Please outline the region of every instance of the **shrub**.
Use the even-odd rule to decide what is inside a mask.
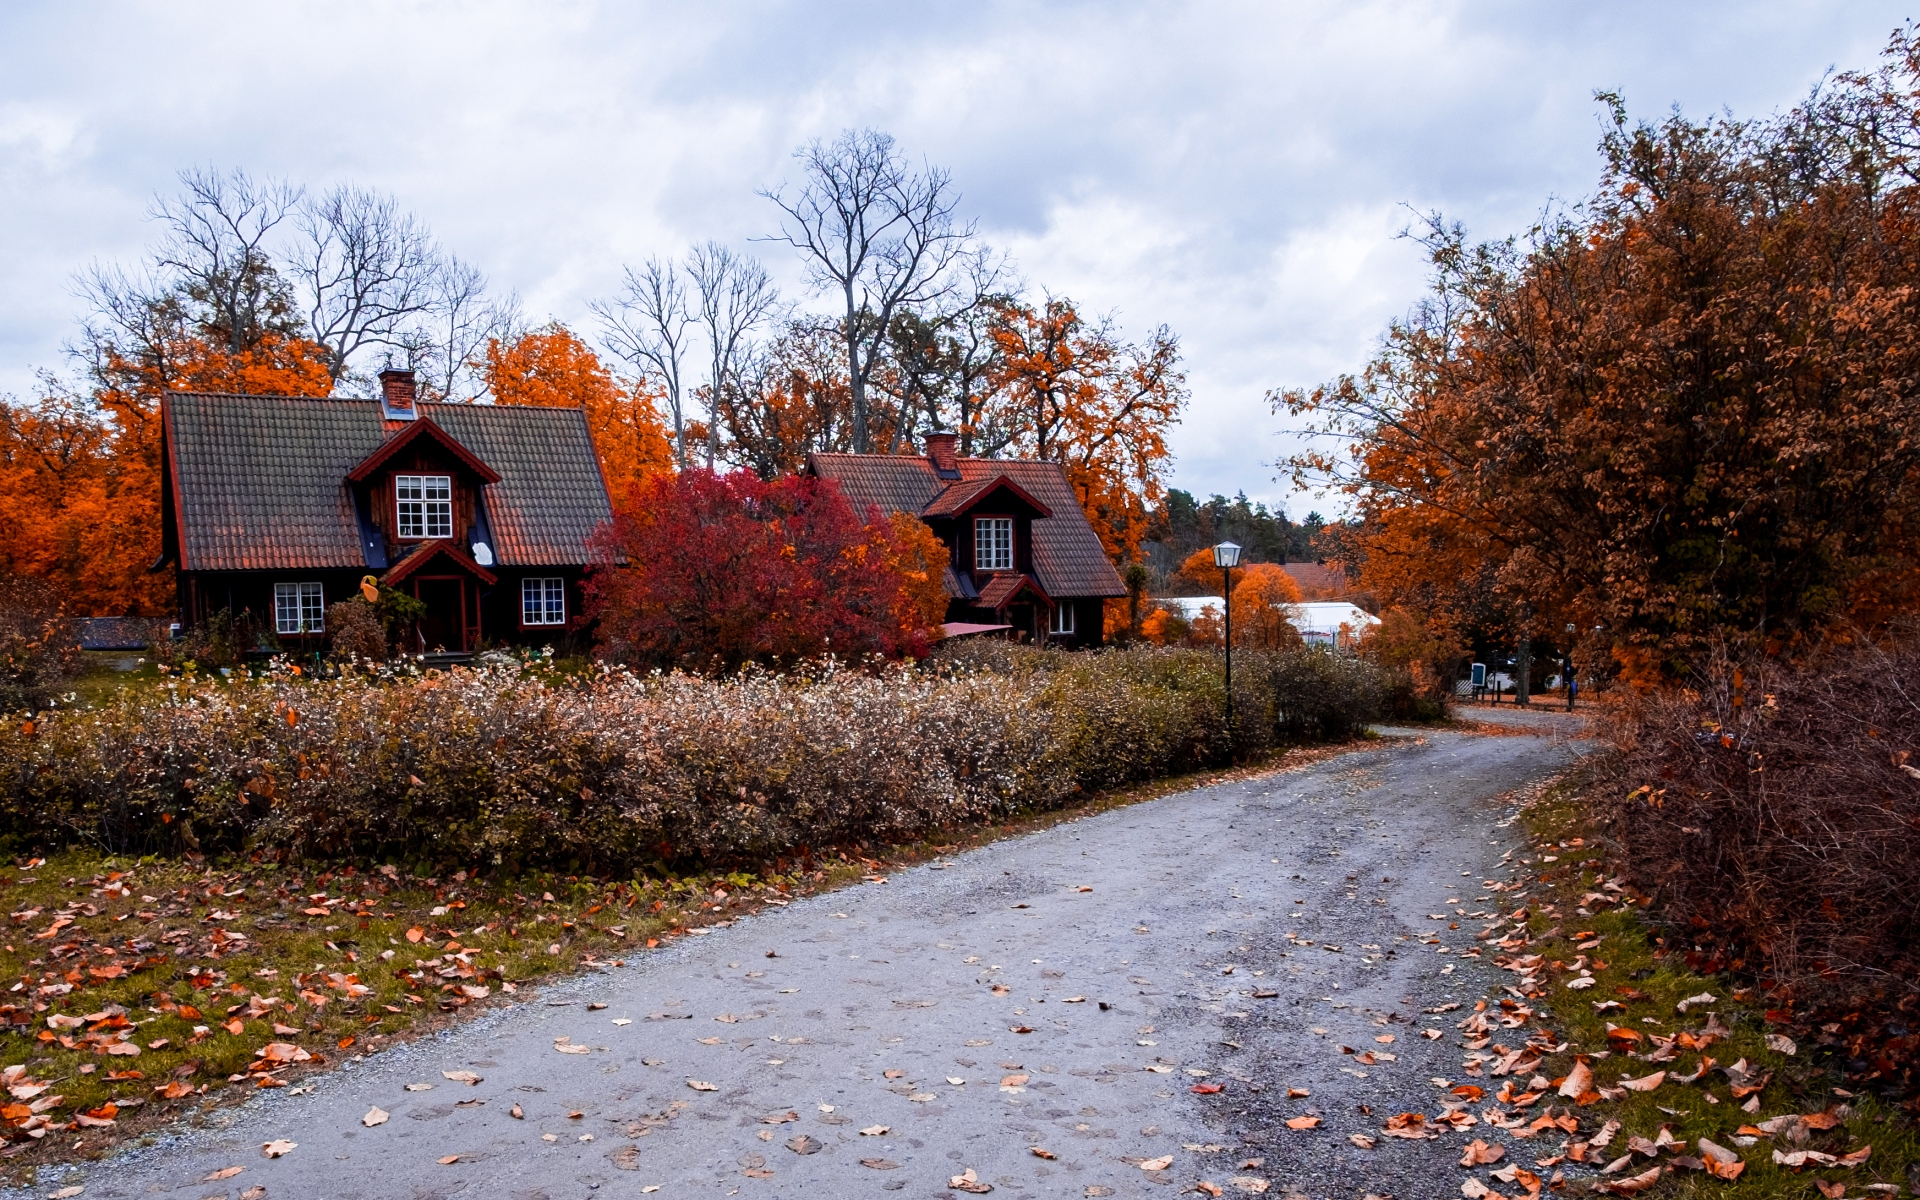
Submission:
[[[0,577],[0,711],[43,706],[50,701],[64,683],[78,673],[82,661],[77,622],[68,613],[60,592],[42,580],[21,576]]]
[[[371,662],[384,661],[389,655],[389,636],[378,609],[363,598],[358,597],[329,605],[326,610],[325,623],[331,651],[336,658],[352,657]]]
[[[444,674],[407,667],[317,680],[280,668],[258,678],[170,683],[162,702],[127,694],[108,706],[0,728],[0,821],[40,844],[82,841],[115,851],[250,851],[297,856],[626,872],[660,860],[761,862],[810,847],[911,839],[1018,810],[1057,807],[1083,791],[1225,762],[1269,746],[1284,729],[1334,736],[1370,692],[1347,702],[1275,693],[1276,684],[1349,685],[1365,666],[1314,652],[1246,658],[1244,678],[1236,661],[1236,723],[1230,740],[1217,655],[1149,648],[1078,654],[977,642],[945,650],[929,667],[826,668],[783,675],[753,669],[716,680],[682,673],[641,675],[605,666],[570,680],[510,661]]]
[[[1912,1006],[1920,991],[1920,858],[1912,851],[1920,820],[1920,711],[1920,642],[1909,636],[1883,645],[1832,646],[1801,663],[1717,656],[1688,688],[1650,697],[1615,730],[1622,754],[1605,772],[1611,786],[1602,813],[1637,883],[1655,896],[1694,966],[1746,968],[1766,978],[1780,1008],[1794,1000],[1851,1005],[1882,1002]]]
[[[827,655],[924,653],[930,640],[928,599],[945,567],[944,549],[919,522],[862,521],[833,483],[796,475],[766,481],[747,471],[723,474],[695,470],[655,475],[638,485],[612,525],[596,536],[597,563],[587,577],[588,610],[610,655],[623,663],[668,668],[733,670],[746,663],[777,664]]]

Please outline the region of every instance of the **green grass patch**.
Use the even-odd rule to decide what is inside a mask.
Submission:
[[[1579,774],[1549,788],[1523,815],[1534,846],[1524,857],[1527,924],[1532,941],[1506,953],[1544,957],[1527,1002],[1568,1047],[1545,1058],[1536,1073],[1556,1081],[1551,1103],[1568,1104],[1556,1091],[1582,1057],[1601,1090],[1666,1070],[1666,1079],[1650,1091],[1629,1091],[1573,1109],[1582,1122],[1578,1142],[1611,1118],[1622,1126],[1605,1150],[1589,1155],[1603,1165],[1629,1152],[1631,1138],[1658,1142],[1663,1128],[1678,1145],[1650,1157],[1635,1152],[1630,1165],[1591,1183],[1630,1178],[1662,1166],[1659,1183],[1642,1195],[1661,1197],[1713,1196],[1720,1200],[1901,1194],[1916,1181],[1920,1141],[1909,1113],[1881,1099],[1846,1087],[1835,1057],[1839,1028],[1827,1028],[1785,1053],[1768,1036],[1783,1037],[1748,981],[1691,970],[1680,953],[1668,951],[1643,899],[1629,887],[1609,889],[1619,871],[1581,796],[1593,780]],[[1700,1137],[1736,1152],[1746,1165],[1735,1181],[1723,1180],[1675,1159],[1701,1158]],[[1776,1165],[1772,1155],[1805,1150],[1837,1157],[1872,1147],[1870,1158],[1855,1168]],[[1832,1127],[1757,1133],[1771,1119],[1794,1114],[1837,1117]],[[1648,1061],[1660,1052],[1655,1038],[1672,1038],[1677,1052],[1669,1061]],[[1576,1189],[1588,1168],[1559,1163]],[[1735,1083],[1754,1084],[1764,1077],[1760,1090],[1736,1096]],[[1596,982],[1581,988],[1568,987],[1584,970]],[[1694,1083],[1675,1081],[1699,1071],[1704,1058],[1713,1061]],[[1638,1039],[1610,1035],[1609,1024],[1638,1033]],[[1744,1061],[1747,1068],[1736,1077],[1724,1070]],[[1679,1005],[1707,993],[1712,1001]]]

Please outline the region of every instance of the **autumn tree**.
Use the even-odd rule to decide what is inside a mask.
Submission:
[[[722,475],[697,468],[677,473],[658,473],[635,485],[612,526],[596,538],[599,559],[588,578],[589,611],[611,656],[638,664],[728,670],[749,662],[782,663],[832,653],[843,657],[923,652],[932,637],[928,582],[936,568],[924,539],[874,513],[863,523],[833,483],[794,475],[766,481],[745,470]]]
[[[632,488],[650,475],[673,469],[672,449],[652,397],[639,382],[617,380],[588,346],[563,325],[555,322],[509,342],[490,341],[485,354],[485,381],[497,404],[582,408],[608,485],[616,504],[632,494]]]
[[[805,181],[796,189],[773,189],[761,193],[780,208],[784,221],[776,238],[799,250],[817,290],[833,293],[839,305],[849,391],[853,452],[868,453],[875,445],[869,410],[869,390],[898,315],[935,305],[952,287],[948,270],[966,254],[974,230],[954,219],[958,196],[946,171],[929,166],[916,169],[887,134],[872,130],[845,131],[831,143],[816,140],[794,152]]]
[[[1293,624],[1289,607],[1302,601],[1299,587],[1282,566],[1275,564],[1253,564],[1235,571],[1229,604],[1235,645],[1261,649],[1282,649],[1300,646],[1303,640]]]
[[[1008,450],[1060,463],[1109,555],[1117,561],[1134,561],[1146,534],[1151,505],[1164,493],[1163,475],[1169,456],[1165,437],[1178,420],[1187,396],[1176,337],[1165,326],[1154,331],[1142,346],[1126,343],[1108,321],[1088,325],[1070,300],[1050,296],[1038,307],[1012,302],[1001,307],[992,331],[1001,359],[995,378],[1002,421],[1011,431]]]
[[[1774,120],[1632,123],[1612,96],[1601,189],[1582,206],[1550,217],[1528,240],[1477,245],[1435,218],[1421,237],[1435,270],[1431,298],[1389,331],[1384,350],[1361,374],[1275,399],[1353,441],[1351,456],[1309,455],[1295,465],[1347,488],[1367,521],[1366,566],[1388,604],[1424,591],[1458,609],[1487,578],[1523,637],[1542,623],[1603,627],[1612,656],[1643,679],[1678,670],[1719,639],[1780,648],[1836,625],[1870,624],[1913,607],[1920,562],[1920,394],[1911,384],[1920,365],[1920,187],[1910,132],[1920,124],[1920,36],[1905,30],[1877,75],[1848,77]]]

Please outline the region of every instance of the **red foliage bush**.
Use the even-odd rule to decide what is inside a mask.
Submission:
[[[633,488],[623,511],[597,541],[600,560],[587,579],[588,611],[610,656],[626,663],[701,670],[736,668],[747,662],[781,663],[828,654],[849,658],[870,654],[923,656],[933,639],[915,595],[908,559],[918,563],[918,547],[908,545],[895,526],[873,514],[865,524],[831,481],[791,476],[765,481],[746,470],[728,474],[691,470],[653,476]]]

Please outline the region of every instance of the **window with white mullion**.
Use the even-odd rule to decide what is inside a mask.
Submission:
[[[274,604],[276,632],[281,635],[315,634],[324,632],[324,593],[322,584],[315,582],[303,583],[275,583],[274,588]]]
[[[451,477],[442,475],[395,475],[397,540],[447,539],[452,537]]]
[[[1076,632],[1075,613],[1073,605],[1069,602],[1062,602],[1050,613],[1049,632],[1054,635],[1071,635]]]
[[[1011,518],[984,517],[974,520],[976,569],[984,571],[1011,571],[1013,567],[1013,522]]]
[[[555,577],[523,578],[522,585],[522,624],[527,626],[562,625],[566,624],[565,579]]]

